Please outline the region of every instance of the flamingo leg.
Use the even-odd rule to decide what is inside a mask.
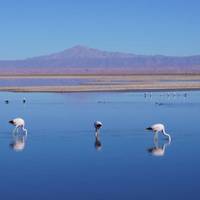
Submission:
[[[24,134],[26,137],[27,135],[27,128],[26,130],[23,126],[22,130],[23,128]]]
[[[13,130],[13,135],[15,135],[17,127],[16,126]]]
[[[157,142],[158,140],[158,132],[155,132],[154,135],[154,141]]]
[[[95,137],[98,137],[99,135],[99,133],[97,129],[95,132]]]

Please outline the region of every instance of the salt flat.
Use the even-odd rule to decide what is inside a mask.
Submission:
[[[37,92],[78,92],[101,91],[118,91],[157,90],[167,90],[174,89],[178,90],[191,89],[200,89],[200,75],[109,75],[75,75],[28,75],[0,76],[0,91]]]

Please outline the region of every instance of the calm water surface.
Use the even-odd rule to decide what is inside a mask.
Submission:
[[[140,82],[142,81],[138,80],[113,80],[105,81],[98,79],[100,80],[89,78],[91,79],[75,78],[47,78],[43,77],[45,78],[4,78],[0,79],[0,87],[7,87],[33,86],[69,86],[86,85],[90,84],[101,85],[106,85],[113,84],[111,85],[120,84],[128,84]],[[192,82],[190,83],[196,82],[200,82],[199,78],[194,80],[160,80],[160,82]]]
[[[32,93],[0,93],[0,116],[1,120],[0,127],[0,191],[2,200],[13,199],[49,199],[83,199],[87,200],[126,199],[199,199],[200,179],[200,132],[199,128],[200,122],[200,91],[171,93],[159,92],[147,93],[145,98],[144,93],[78,93],[74,94]],[[152,133],[146,132],[145,127],[160,121],[166,125],[167,132],[171,134],[172,140],[171,145],[160,135],[158,143],[154,144]],[[6,122],[18,116],[25,118],[28,131],[28,138],[22,136],[12,138],[13,127]],[[103,122],[99,140],[95,140],[93,122],[98,119]],[[161,152],[159,157],[148,150],[156,147]],[[27,104],[22,103],[23,96],[27,98]],[[5,104],[5,99],[9,99],[11,103]]]

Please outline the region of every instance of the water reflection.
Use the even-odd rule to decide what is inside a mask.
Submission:
[[[22,151],[23,151],[25,147],[26,141],[27,136],[23,133],[21,132],[17,132],[19,133],[12,134],[12,140],[10,144],[11,149],[17,152]]]
[[[154,138],[154,146],[150,148],[149,147],[147,151],[152,155],[155,156],[164,156],[165,154],[165,153],[167,146],[169,146],[171,142],[170,141],[166,141],[164,144],[160,145],[159,146],[159,142],[158,140]]]
[[[98,150],[98,151],[102,149],[102,144],[100,140],[99,134],[97,133],[95,133],[95,141],[94,145],[96,150]]]

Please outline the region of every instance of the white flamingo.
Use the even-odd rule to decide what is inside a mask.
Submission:
[[[102,126],[103,125],[102,122],[98,121],[96,121],[94,122],[95,132],[96,130],[95,135],[98,135],[98,132],[99,130]]]
[[[171,142],[171,136],[170,135],[166,133],[165,128],[165,126],[163,124],[159,123],[160,124],[155,124],[147,128],[146,129],[146,130],[150,130],[154,132],[155,136],[154,134],[154,137],[156,140],[158,136],[159,131],[160,132],[164,135],[168,137],[169,142]]]
[[[9,121],[9,123],[13,124],[15,126],[15,130],[14,128],[13,132],[14,134],[17,130],[17,133],[19,128],[21,128],[24,132],[26,136],[27,134],[27,129],[25,127],[25,121],[21,118],[16,118],[14,119]]]

